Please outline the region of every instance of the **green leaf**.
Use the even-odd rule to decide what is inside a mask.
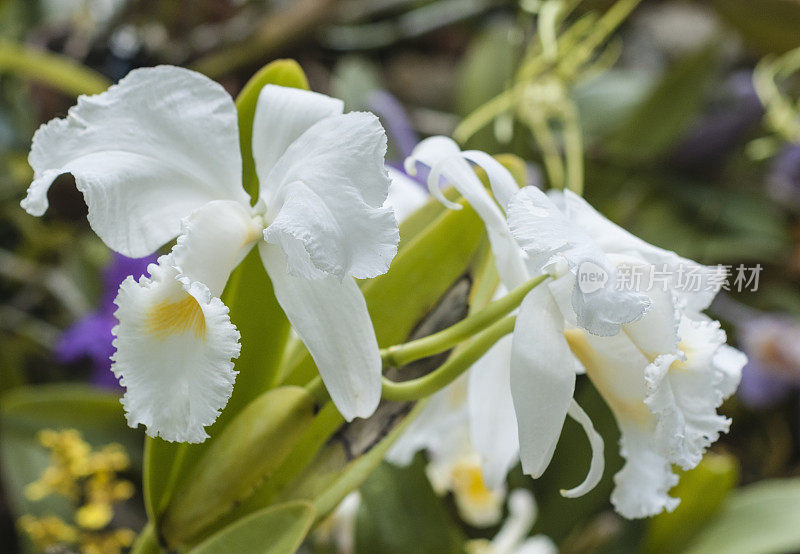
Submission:
[[[126,423],[118,395],[111,392],[98,390],[86,385],[55,384],[19,388],[0,396],[0,467],[3,473],[3,480],[10,506],[16,515],[27,513],[40,515],[52,509],[65,509],[66,505],[55,498],[48,498],[39,502],[30,502],[23,494],[23,487],[39,478],[42,472],[49,464],[49,453],[37,442],[36,433],[43,429],[59,430],[73,428],[81,432],[85,440],[95,447],[114,442],[123,444],[131,458],[133,466],[141,464],[141,433],[129,428]]]
[[[632,113],[610,140],[607,146],[610,153],[626,161],[644,162],[665,154],[686,131],[693,117],[701,108],[709,87],[715,74],[714,69],[718,62],[718,48],[712,45],[686,56],[677,62],[664,76],[642,103]]]
[[[248,497],[263,480],[267,479],[283,462],[296,445],[313,418],[314,400],[304,389],[297,387],[282,387],[266,392],[240,412],[215,439],[176,491],[163,517],[162,533],[171,544],[184,544],[189,542],[203,530]]]
[[[37,50],[7,41],[3,39],[0,43],[0,73],[9,72],[24,78],[31,79],[44,83],[68,95],[75,96],[83,94],[97,94],[106,90],[112,84],[106,77],[90,68],[77,62],[66,56],[50,52]]]
[[[245,189],[253,198],[257,198],[258,190],[258,182],[255,170],[255,164],[252,155],[252,127],[259,95],[264,86],[271,84],[308,90],[309,86],[307,79],[301,67],[296,61],[289,59],[280,59],[267,64],[256,73],[247,83],[240,92],[236,100],[236,104],[239,120],[240,145],[242,154],[243,166],[243,180]]]
[[[800,551],[800,479],[774,479],[760,482],[735,491],[724,504],[718,516],[703,529],[684,552],[688,554],[776,554]]]
[[[292,554],[296,552],[312,525],[315,517],[313,506],[304,502],[290,502],[266,508],[236,522],[225,528],[188,552],[192,554],[245,553],[252,554]]]
[[[446,511],[441,500],[432,489],[424,470],[424,460],[419,455],[413,464],[405,468],[395,467],[385,462],[377,467],[360,488],[362,502],[357,515],[356,526],[356,553],[389,552],[406,552],[438,554],[463,552],[464,538]]]
[[[739,476],[739,468],[737,460],[732,456],[724,454],[707,454],[696,468],[681,474],[679,484],[670,491],[670,495],[681,499],[681,503],[672,513],[664,512],[651,519],[645,540],[644,553],[672,552],[681,552],[702,527],[717,513],[723,502],[737,483]]]
[[[423,231],[410,240],[393,261],[390,271],[363,284],[362,288],[373,323],[379,345],[385,347],[405,341],[418,322],[434,307],[441,297],[466,270],[477,249],[484,231],[482,222],[472,208],[462,201],[463,210],[445,210]],[[303,385],[318,373],[311,356],[306,353],[287,378],[287,383]]]
[[[275,386],[282,352],[289,335],[289,324],[273,293],[271,282],[264,269],[257,251],[253,249],[231,275],[222,297],[223,301],[230,310],[230,318],[241,334],[242,351],[234,367],[239,371],[232,395],[218,420],[208,431],[211,438],[201,445],[169,443],[159,439],[147,438],[143,483],[147,511],[151,520],[158,518],[169,501],[173,490],[196,462],[228,421],[265,390]],[[300,66],[292,60],[277,60],[265,66],[248,81],[236,100],[243,165],[243,185],[252,198],[257,198],[258,186],[252,154],[252,124],[260,91],[267,83],[308,89],[308,83]]]

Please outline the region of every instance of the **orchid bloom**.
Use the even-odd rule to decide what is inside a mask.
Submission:
[[[424,450],[428,453],[427,475],[435,492],[440,495],[452,493],[460,517],[469,524],[478,527],[493,526],[500,521],[506,494],[505,481],[509,466],[494,472],[493,481],[489,482],[485,478],[489,469],[471,443],[469,417],[466,399],[467,391],[467,376],[462,376],[447,387],[439,391],[430,398],[420,413],[388,451],[386,459],[395,465],[406,466],[411,463],[416,452]]]
[[[539,356],[539,360],[547,360],[547,355],[513,348],[511,337],[506,337],[495,344],[469,371],[469,383],[467,397],[471,442],[480,456],[484,478],[491,488],[504,481],[509,470],[519,458],[528,473],[531,466],[527,459],[539,445],[521,447],[524,441],[536,440],[523,430],[530,424],[536,426],[541,416],[534,413],[534,405],[549,399],[536,396],[537,383],[535,375],[527,371],[528,356]],[[542,272],[521,248],[509,229],[504,212],[519,190],[517,183],[508,171],[492,157],[481,151],[462,151],[452,139],[436,135],[422,141],[405,162],[407,173],[414,175],[419,165],[429,169],[428,186],[434,196],[450,209],[460,209],[460,205],[447,201],[440,189],[441,181],[452,184],[474,209],[484,222],[502,284],[498,294],[517,287]],[[563,493],[568,496],[580,496],[595,486],[602,474],[602,439],[593,428],[591,420],[571,397],[559,406],[540,423],[553,418],[562,423],[567,414],[582,426],[588,437],[594,453],[590,473],[581,485]],[[529,401],[515,402],[512,398],[511,385],[516,379],[516,385],[531,393]],[[482,168],[488,176],[494,198],[488,192],[472,168],[470,162]],[[535,314],[525,318],[521,312],[522,327],[530,326],[526,321],[536,318]],[[572,367],[578,369],[576,360]]]
[[[64,119],[54,119],[36,131],[29,160],[35,176],[22,205],[31,215],[41,216],[48,208],[47,191],[56,177],[71,172],[88,205],[89,224],[112,250],[133,257],[146,256],[177,236],[175,247],[149,268],[150,277],[122,282],[119,292],[113,370],[126,390],[123,401],[129,425],[145,424],[148,434],[171,441],[202,442],[208,435],[203,428],[213,423],[230,396],[236,373],[232,361],[240,353],[239,336],[220,297],[231,272],[252,248],[257,247],[279,303],[313,357],[333,401],[347,420],[371,415],[380,400],[381,359],[365,301],[353,278],[370,278],[387,271],[400,239],[392,209],[384,206],[390,182],[383,164],[387,140],[377,117],[367,113],[343,113],[343,102],[317,93],[270,85],[261,90],[253,124],[253,154],[261,190],[254,206],[243,188],[236,105],[219,84],[193,71],[167,66],[135,70],[103,94],[81,98]]]
[[[679,501],[667,494],[679,479],[672,471],[672,463],[689,470],[699,463],[706,449],[729,427],[730,421],[715,411],[737,388],[746,356],[726,345],[726,336],[719,323],[702,314],[719,289],[718,268],[706,267],[640,240],[604,218],[585,201],[569,191],[548,196],[530,186],[517,193],[508,210],[510,228],[524,250],[552,269],[554,280],[534,294],[545,308],[539,316],[536,332],[514,333],[522,348],[535,351],[547,348],[546,368],[541,356],[530,358],[529,370],[537,376],[538,394],[563,403],[571,396],[575,378],[570,367],[575,356],[611,409],[622,433],[621,452],[627,463],[614,479],[616,487],[610,499],[619,513],[628,518],[646,517],[676,507]],[[648,311],[639,320],[623,324],[616,335],[602,335],[582,326],[573,301],[580,285],[575,276],[564,268],[601,254],[612,267],[639,268],[646,276],[662,271],[668,279],[646,290]],[[554,446],[560,433],[561,423],[550,419],[548,427],[534,430],[539,443]],[[540,451],[532,471],[543,471],[551,459],[552,450]],[[593,294],[604,294],[603,290],[588,293],[588,306],[594,306]],[[572,234],[552,234],[554,228],[572,229]],[[681,275],[696,275],[695,283],[682,282]],[[549,410],[542,403],[535,409],[540,415]],[[631,299],[641,299],[644,293],[631,292]],[[515,402],[526,402],[517,396],[515,387]],[[535,301],[533,294],[525,300]]]
[[[621,452],[627,463],[615,477],[616,488],[611,499],[618,512],[629,518],[644,517],[675,508],[678,501],[667,494],[678,478],[670,469],[673,463],[687,469],[696,466],[708,446],[726,431],[730,422],[715,411],[736,389],[746,357],[726,344],[726,336],[717,323],[701,313],[709,305],[720,285],[718,269],[705,267],[648,244],[608,221],[578,196],[568,191],[548,196],[534,187],[516,188],[510,175],[485,153],[462,152],[449,139],[435,137],[420,144],[409,164],[421,159],[432,168],[429,186],[436,192],[441,174],[460,191],[485,221],[500,274],[506,286],[515,286],[524,278],[545,273],[553,278],[530,292],[520,307],[508,360],[510,371],[507,391],[474,406],[487,420],[492,410],[513,398],[523,470],[536,478],[542,474],[551,460],[567,414],[583,425],[594,449],[588,477],[579,487],[561,493],[571,497],[586,493],[598,483],[603,473],[603,445],[590,420],[573,399],[576,374],[586,372],[615,415],[622,434]],[[658,268],[669,276],[663,288],[653,287],[646,291],[618,289],[617,274],[622,266],[635,267],[651,275]],[[488,174],[496,202],[490,197],[465,160],[480,164]],[[592,286],[578,286],[582,269],[606,277]],[[681,282],[681,275],[694,275],[693,287]],[[508,215],[508,223],[501,219],[499,205]]]

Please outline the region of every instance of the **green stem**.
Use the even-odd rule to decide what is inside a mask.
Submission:
[[[474,364],[479,359],[499,340],[513,330],[516,320],[516,316],[508,316],[492,325],[478,336],[472,343],[431,373],[419,378],[398,383],[383,377],[382,395],[385,399],[395,401],[412,401],[427,397],[435,393],[451,383]]]
[[[571,190],[579,196],[583,195],[584,182],[583,149],[582,134],[577,109],[568,99],[563,111],[564,119],[564,126],[563,135],[565,150],[565,154],[567,173],[567,188]]]
[[[384,363],[389,366],[398,367],[405,365],[413,361],[434,355],[445,351],[485,329],[510,312],[520,304],[528,292],[545,280],[548,276],[542,275],[526,282],[510,292],[506,296],[491,303],[485,308],[442,331],[404,344],[392,346],[381,351]]]
[[[330,399],[330,395],[321,378],[318,374],[304,387],[311,397],[314,398],[316,404],[319,406],[326,404]]]
[[[65,56],[43,51],[38,51],[7,41],[0,41],[0,72],[11,72],[22,77],[40,81],[57,89],[66,94],[77,96],[81,94],[97,94],[107,89],[112,83],[102,75],[84,66]]]

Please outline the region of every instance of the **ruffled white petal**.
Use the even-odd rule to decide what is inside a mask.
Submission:
[[[730,387],[728,383],[729,375],[720,369],[715,362],[719,348],[725,343],[726,337],[716,321],[695,321],[684,318],[681,322],[679,330],[681,341],[679,346],[683,352],[682,357],[669,354],[661,356],[644,370],[648,393],[645,402],[657,418],[654,439],[658,449],[672,462],[690,470],[699,463],[708,446],[717,440],[720,434],[728,430],[731,421],[715,412],[722,403]]]
[[[305,344],[314,360],[331,398],[344,418],[349,421],[356,417],[369,418],[380,401],[382,364],[375,334],[363,295],[352,278],[340,279],[328,276],[315,279],[293,276],[288,273],[286,260],[283,253],[278,247],[262,242],[259,249],[264,266],[271,279],[276,297],[293,327]]]
[[[426,203],[429,197],[423,190],[418,182],[410,178],[404,173],[393,168],[386,166],[391,182],[385,205],[391,207],[394,212],[396,218],[399,223],[403,221]]]
[[[498,341],[489,351],[470,368],[468,396],[470,437],[475,449],[480,455],[484,479],[488,487],[497,488],[505,482],[508,472],[516,463],[519,458],[519,447],[516,417],[511,393],[510,376],[512,337],[508,336]]]
[[[344,106],[342,101],[322,94],[295,88],[267,85],[260,91],[253,122],[252,146],[253,156],[260,175],[267,175],[292,143],[296,140],[309,128],[321,119],[341,114]],[[260,194],[268,203],[277,190],[273,188],[280,183],[261,181],[260,186]]]
[[[601,436],[596,431],[589,417],[573,398],[568,411],[568,415],[581,425],[589,440],[592,452],[589,470],[585,479],[581,484],[574,488],[569,490],[562,490],[561,493],[564,497],[571,498],[576,498],[588,493],[596,487],[602,479],[605,465],[604,452],[604,442]]]
[[[239,333],[230,321],[227,307],[217,298],[213,297],[202,283],[180,283],[170,255],[149,266],[150,278],[142,277],[137,283],[131,276],[122,283],[116,300],[118,324],[113,330],[116,352],[112,357],[112,370],[126,390],[122,400],[129,426],[146,425],[148,435],[171,441],[198,443],[209,437],[203,428],[213,423],[231,395],[236,373],[231,360],[239,355]]]
[[[669,490],[678,483],[678,476],[672,472],[671,465],[665,457],[653,449],[650,435],[647,431],[632,425],[621,425],[620,453],[626,461],[622,469],[614,476],[615,488],[611,496],[611,501],[618,513],[626,518],[635,519],[653,516],[665,510],[671,512],[676,508],[680,500],[669,495]]]
[[[574,360],[564,336],[563,318],[546,287],[536,287],[528,294],[521,305],[514,332],[511,363],[511,391],[518,424],[520,456],[524,472],[536,478],[544,472],[551,460],[573,395],[575,383]]]
[[[370,114],[354,113],[321,119],[293,142],[268,174],[258,167],[259,179],[275,192],[268,205],[267,220],[270,224],[263,234],[266,241],[280,246],[285,253],[290,270],[294,276],[316,277],[331,275],[341,279],[345,277],[369,278],[386,272],[396,251],[399,235],[396,220],[390,207],[384,207],[390,183],[383,162],[386,146],[386,136],[376,117]]]
[[[722,394],[725,400],[735,393],[740,384],[743,367],[747,364],[748,360],[746,355],[738,350],[725,344],[720,346],[714,355],[713,362],[716,369],[722,375],[722,379],[718,386],[719,390]]]
[[[679,501],[668,496],[669,489],[677,483],[677,476],[672,473],[670,462],[659,448],[655,434],[657,420],[644,401],[648,393],[643,370],[651,363],[624,333],[611,337],[599,337],[577,330],[568,332],[570,345],[585,367],[591,380],[613,412],[622,434],[620,451],[626,462],[623,468],[614,476],[616,487],[610,499],[619,513],[628,518],[648,517],[667,509],[672,511]]]
[[[253,216],[250,209],[235,201],[212,201],[197,210],[183,220],[181,234],[172,252],[172,263],[179,271],[181,280],[203,283],[209,290],[212,296],[220,297],[231,272],[242,260],[261,236],[263,227],[258,218]]]
[[[44,125],[34,135],[29,161],[34,171],[34,180],[22,205],[32,215],[41,216],[48,208],[47,193],[56,176],[71,172],[88,206],[88,217],[91,227],[110,248],[127,256],[143,257],[178,235],[181,219],[211,200],[226,199],[248,204],[249,199],[241,186],[241,166],[236,111],[232,99],[220,85],[198,73],[177,67],[161,66],[132,71],[116,85],[95,96],[82,96],[64,119],[55,119]]]
[[[467,161],[456,143],[447,137],[437,136],[426,139],[419,143],[405,163],[407,174],[416,175],[416,163],[421,163],[431,168],[428,181],[431,193],[446,206],[457,210],[460,206],[449,201],[443,195],[439,187],[440,177],[451,183],[478,214],[485,224],[499,274],[503,283],[507,288],[512,289],[526,281],[530,277],[526,265],[526,257],[510,233],[503,214]]]

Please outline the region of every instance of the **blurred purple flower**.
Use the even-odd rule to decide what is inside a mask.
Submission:
[[[763,107],[754,89],[751,71],[740,71],[731,75],[723,84],[723,99],[715,106],[697,120],[672,154],[671,161],[678,169],[705,173],[713,170],[719,166],[736,146],[745,138],[747,134],[762,119]]]
[[[793,390],[800,388],[800,323],[787,317],[771,315],[761,315],[747,321],[740,325],[739,332],[741,345],[749,360],[743,371],[741,384],[739,390],[739,396],[746,405],[755,408],[769,407],[782,400]]]
[[[103,387],[114,388],[119,386],[116,378],[110,370],[110,357],[114,351],[112,344],[113,338],[111,331],[117,321],[114,315],[115,308],[114,301],[120,284],[131,274],[137,279],[147,272],[147,265],[156,262],[156,255],[144,258],[133,259],[114,253],[111,261],[103,272],[102,293],[98,309],[82,318],[64,332],[55,348],[55,356],[61,363],[72,363],[87,357],[93,362],[92,383]]]
[[[768,179],[768,193],[777,201],[795,208],[800,208],[800,144],[790,144],[784,148],[782,152],[774,158]]]
[[[390,137],[400,159],[395,161],[401,162],[410,155],[413,149],[419,142],[419,138],[412,125],[406,111],[400,102],[392,95],[386,91],[375,89],[368,94],[367,103],[370,109],[380,117]]]

